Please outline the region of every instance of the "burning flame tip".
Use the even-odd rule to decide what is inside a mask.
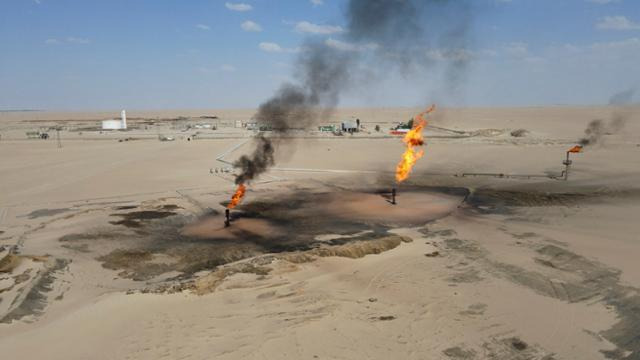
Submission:
[[[579,145],[577,145],[568,150],[568,152],[573,153],[578,153],[582,152],[583,148],[583,146]]]
[[[246,190],[246,186],[243,184],[238,184],[236,191],[232,197],[231,201],[227,206],[228,209],[232,209],[236,207],[241,201],[245,194]]]
[[[427,123],[425,116],[435,110],[435,105],[431,105],[429,108],[415,116],[414,119],[413,128],[404,136],[403,141],[407,147],[400,162],[397,166],[395,176],[398,183],[407,179],[413,167],[419,158],[420,159],[424,154],[424,150],[416,150],[415,147],[424,145],[424,140],[422,132]]]

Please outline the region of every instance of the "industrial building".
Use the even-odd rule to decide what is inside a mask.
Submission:
[[[341,123],[341,130],[345,132],[351,132],[349,133],[357,132],[359,131],[360,121],[359,119],[354,120],[352,119],[348,119],[350,120],[346,120]]]
[[[122,109],[121,114],[121,119],[119,120],[111,119],[102,121],[102,129],[105,130],[126,130],[127,128],[126,115],[126,111]]]

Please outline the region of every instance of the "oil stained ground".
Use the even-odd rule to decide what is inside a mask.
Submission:
[[[98,242],[102,248],[111,246],[108,252],[102,252],[98,258],[106,268],[117,270],[121,276],[139,280],[147,280],[168,272],[179,272],[181,278],[187,278],[200,270],[211,270],[221,265],[266,253],[276,253],[311,250],[323,246],[339,246],[354,242],[374,241],[386,236],[392,224],[378,224],[374,221],[363,222],[333,211],[327,211],[327,204],[331,201],[330,194],[308,191],[298,191],[289,195],[265,200],[248,201],[232,212],[232,222],[241,219],[259,219],[276,228],[284,230],[277,233],[259,233],[243,231],[238,227],[233,229],[235,239],[220,237],[198,237],[183,235],[182,228],[212,214],[204,214],[199,217],[182,212],[174,205],[165,205],[154,208],[134,209],[128,206],[117,208],[112,216],[119,219],[109,222],[118,227],[81,234],[69,234],[60,238],[68,249],[76,249],[83,252],[98,248]],[[411,191],[418,191],[450,193],[451,189],[417,188]],[[317,241],[317,236],[328,234],[342,235],[333,240]],[[381,201],[385,201],[381,192]],[[458,189],[458,193],[465,190]]]

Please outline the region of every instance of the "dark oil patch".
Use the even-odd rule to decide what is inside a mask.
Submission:
[[[483,315],[488,307],[487,304],[481,303],[476,303],[471,305],[465,310],[460,312],[461,315],[474,316],[479,315]]]
[[[539,237],[539,235],[533,232],[523,232],[525,233],[516,234],[518,233],[513,233],[511,234],[514,238],[522,240],[534,238]]]
[[[139,262],[151,260],[153,258],[153,254],[149,251],[137,250],[121,250],[119,249],[112,252],[108,255],[103,256],[97,259],[104,261],[103,266],[110,269],[118,269],[123,267],[130,263],[135,262]]]
[[[176,213],[172,211],[156,210],[143,210],[126,213],[121,213],[111,214],[111,216],[115,216],[123,218],[122,220],[114,221],[109,222],[114,225],[121,225],[130,228],[139,228],[143,226],[143,222],[150,220],[163,219],[170,216],[176,215]]]
[[[181,209],[183,209],[183,208],[177,205],[173,204],[166,204],[162,206],[161,209],[168,211],[173,211]]]
[[[124,206],[119,206],[114,209],[116,210],[129,210],[138,208],[138,206],[132,205],[128,205]]]
[[[41,209],[35,210],[30,213],[26,215],[29,219],[34,219],[42,217],[47,217],[52,216],[70,211],[72,209],[68,208],[58,208],[56,209]]]
[[[528,348],[528,344],[518,338],[512,338],[511,340],[510,338],[511,345],[513,348],[519,351],[522,351]]]
[[[517,337],[512,337],[508,338],[493,338],[486,342],[482,345],[484,358],[489,359],[529,360],[531,359],[554,360],[554,354],[542,349],[538,346],[533,346],[528,344],[524,341]]]
[[[74,242],[90,240],[112,239],[120,238],[127,235],[116,231],[105,231],[103,232],[74,233],[65,235],[59,238],[58,241],[63,242]]]
[[[89,246],[87,243],[78,244],[72,243],[70,244],[66,244],[62,245],[62,247],[70,250],[76,251],[82,253],[90,253]]]
[[[476,356],[476,352],[472,350],[466,350],[462,348],[459,346],[454,346],[456,347],[451,347],[444,350],[443,353],[445,355],[449,358],[456,360],[467,360],[474,359]]]
[[[425,228],[419,229],[419,232],[425,235],[425,237],[429,238],[440,237],[452,237],[456,235],[457,235],[456,231],[452,229],[436,230],[429,230],[426,226]]]
[[[526,207],[553,206],[572,206],[595,196],[594,194],[578,193],[551,193],[535,191],[519,191],[488,189],[477,189],[467,197],[466,202],[472,206],[477,210],[486,213],[509,214],[513,212],[513,208]]]
[[[454,283],[472,283],[479,282],[484,279],[479,275],[479,272],[475,269],[472,268],[467,270],[453,275],[448,278],[448,281]]]
[[[222,265],[263,254],[300,252],[318,250],[318,256],[328,253],[333,253],[331,249],[355,243],[371,243],[367,251],[385,251],[389,246],[376,246],[375,242],[389,236],[390,226],[347,218],[321,209],[316,205],[329,200],[326,193],[297,192],[291,196],[247,202],[231,213],[231,226],[229,230],[235,238],[203,237],[188,236],[181,232],[184,227],[202,218],[206,218],[208,213],[200,216],[178,213],[161,208],[155,211],[137,211],[124,214],[111,214],[123,218],[115,223],[131,230],[126,234],[119,234],[118,248],[112,248],[111,252],[99,258],[106,268],[122,271],[121,276],[138,280],[146,280],[166,272],[175,271],[182,273],[181,277],[186,279],[203,270],[213,270]],[[284,236],[281,232],[273,233],[269,232],[259,233],[247,231],[233,226],[233,222],[243,218],[259,219],[285,231]],[[327,241],[317,241],[316,237],[328,233],[345,236]],[[62,241],[77,240],[82,242],[83,234],[65,236]],[[157,264],[157,254],[172,260],[170,264]]]

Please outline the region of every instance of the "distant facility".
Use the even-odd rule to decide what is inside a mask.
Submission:
[[[127,129],[126,117],[126,113],[125,110],[122,110],[121,115],[121,119],[119,120],[109,119],[111,120],[106,120],[102,121],[102,129],[105,130],[123,130]]]
[[[360,122],[359,118],[355,120],[351,119],[350,120],[346,120],[341,123],[341,130],[344,132],[354,133],[359,131]]]

